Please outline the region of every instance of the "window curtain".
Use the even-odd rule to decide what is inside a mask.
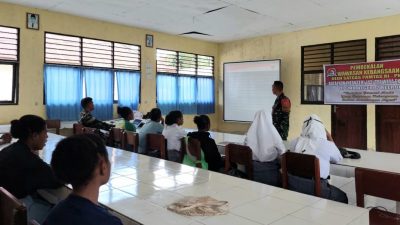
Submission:
[[[177,78],[175,75],[159,74],[158,73],[156,84],[157,88],[156,92],[157,98],[157,107],[161,110],[164,115],[173,110],[177,110],[177,96],[178,92],[177,87]]]
[[[117,71],[116,74],[118,90],[118,102],[119,106],[125,106],[129,107],[134,110],[137,110],[138,108],[140,92],[140,74],[139,72]]]
[[[85,80],[86,92],[86,96],[93,98],[93,100],[95,107],[93,114],[97,119],[102,120],[106,120],[114,118],[113,117],[113,70],[99,69],[83,69],[83,75]]]
[[[44,85],[45,89],[46,111],[48,119],[59,119],[63,121],[75,121],[79,119],[79,113],[81,109],[80,102],[82,95],[82,74],[79,68],[51,65],[44,65]]]
[[[214,86],[214,79],[212,78],[197,78],[197,113],[200,114],[204,114],[215,113],[215,107]]]
[[[177,80],[178,84],[178,90],[177,107],[182,113],[187,114],[195,114],[197,113],[196,100],[196,77],[184,76],[178,76]]]
[[[214,78],[205,77],[181,76],[162,74],[157,74],[157,107],[161,109],[162,113],[165,114],[173,110],[179,110],[186,114],[204,114],[215,113]]]

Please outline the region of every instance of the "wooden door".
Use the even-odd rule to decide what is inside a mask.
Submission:
[[[385,152],[400,153],[400,106],[376,106],[376,150],[379,151]]]
[[[367,150],[367,134],[366,105],[332,105],[332,135],[335,142],[337,146],[344,147],[360,149]]]

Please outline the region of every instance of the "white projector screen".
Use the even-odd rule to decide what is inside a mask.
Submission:
[[[253,120],[255,112],[262,109],[271,110],[275,100],[276,96],[272,94],[272,85],[275,80],[280,80],[280,59],[275,60],[269,60],[242,62],[224,63],[223,77],[224,117],[224,121],[232,121],[249,122]]]

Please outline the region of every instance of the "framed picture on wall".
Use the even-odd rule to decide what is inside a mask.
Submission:
[[[39,14],[29,13],[25,14],[27,15],[26,24],[27,22],[27,28],[30,29],[39,30]]]
[[[151,47],[152,49],[153,45],[153,35],[147,34],[146,35],[146,47]]]

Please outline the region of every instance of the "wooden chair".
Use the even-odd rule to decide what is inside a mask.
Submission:
[[[78,123],[74,123],[73,126],[73,134],[82,134],[83,132],[84,125],[83,127],[83,125]]]
[[[124,133],[123,129],[119,128],[112,128],[110,131],[110,136],[109,134],[110,141],[113,147],[120,148],[122,148],[124,145]]]
[[[369,211],[369,224],[372,225],[400,225],[400,214],[398,214],[381,210],[376,208],[374,208]]]
[[[364,207],[364,194],[370,195],[382,198],[393,200],[399,202],[400,200],[400,174],[396,173],[375,170],[356,167],[355,172],[355,178],[356,194],[357,206]]]
[[[189,136],[187,146],[187,150],[190,154],[190,155],[194,156],[199,163],[196,163],[196,167],[201,168],[202,168],[202,165],[200,161],[201,159],[201,146],[200,141],[194,138],[190,137]],[[186,149],[184,148],[185,149],[180,148],[182,149],[180,150],[184,150],[184,154],[186,154]],[[182,143],[186,145],[185,140],[184,138]]]
[[[139,134],[134,132],[129,131],[125,131],[124,134],[124,136],[123,147],[121,147],[125,150],[131,150],[136,153],[138,152],[139,138]]]
[[[9,225],[26,225],[27,223],[27,210],[25,206],[15,197],[5,189],[1,187],[0,188],[0,224]]]
[[[245,166],[246,173],[247,179],[252,180],[253,180],[253,169],[252,150],[247,146],[243,145],[233,144],[232,143],[225,146],[225,172],[227,173],[233,168],[233,164],[240,164]]]
[[[187,145],[186,147],[186,142],[185,138],[182,138],[181,141],[180,156],[180,162],[182,163],[184,158],[184,154],[185,156],[187,149],[186,151]]]
[[[314,179],[314,195],[320,198],[321,194],[320,169],[319,162],[318,158],[313,155],[303,154],[291,152],[287,152],[282,155],[281,167],[282,169],[282,184],[283,188],[288,189],[288,174],[290,173],[291,175],[305,178],[310,179]]]
[[[95,134],[96,128],[87,127],[83,127],[82,129],[82,133],[87,134]]]
[[[166,147],[166,141],[163,135],[161,134],[147,134],[147,149],[146,154],[152,156],[158,157],[162,159],[168,159]]]
[[[57,134],[59,135],[60,134],[61,122],[60,120],[46,120],[46,124],[48,129],[55,129],[56,133]]]

